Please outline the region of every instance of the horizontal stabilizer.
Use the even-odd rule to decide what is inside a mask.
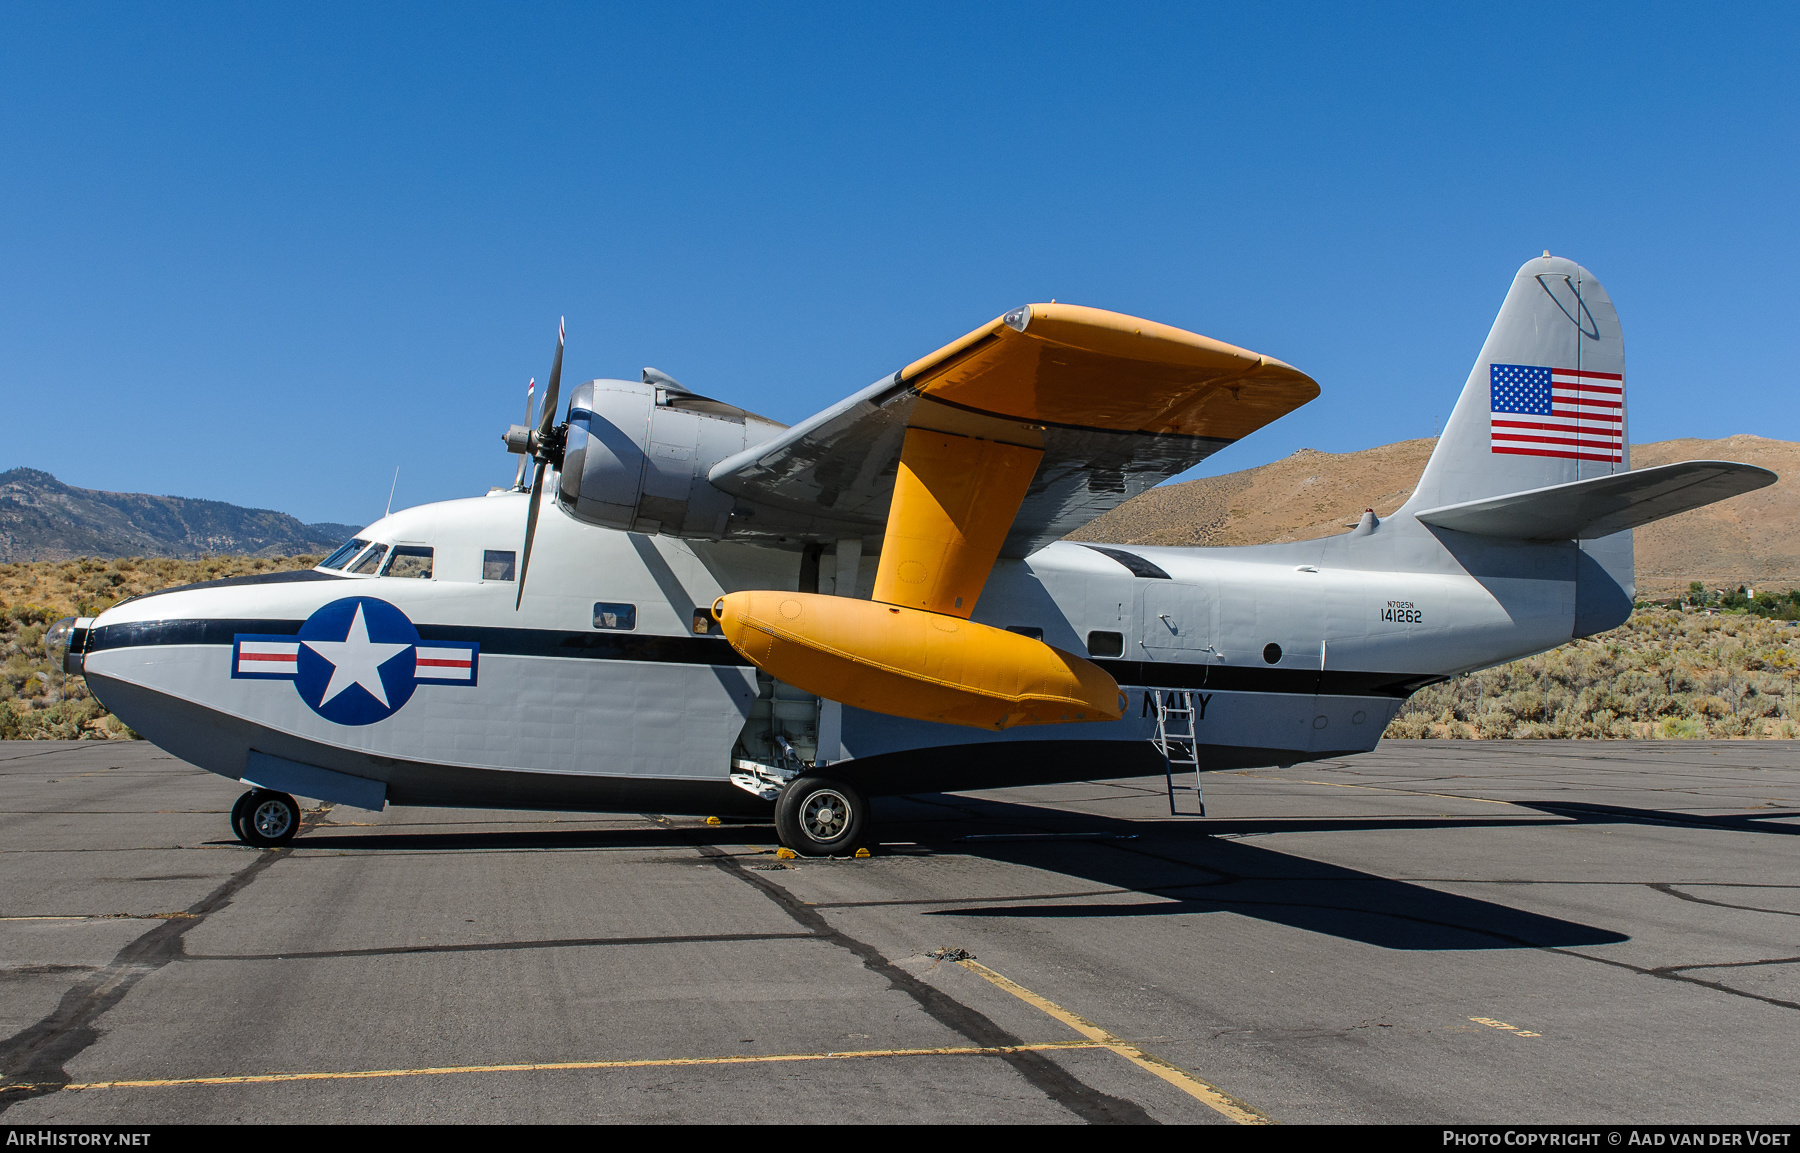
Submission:
[[[1598,477],[1424,510],[1416,513],[1417,520],[1438,527],[1485,536],[1542,540],[1597,539],[1770,485],[1778,479],[1777,473],[1749,464],[1721,461],[1689,461]]]

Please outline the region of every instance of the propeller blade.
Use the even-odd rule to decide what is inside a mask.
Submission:
[[[539,446],[536,454],[537,464],[531,487],[524,542],[520,563],[515,611],[521,607],[526,577],[541,504],[544,479],[549,460],[542,445],[550,439],[556,426],[558,398],[565,339],[565,318],[559,318],[558,341],[551,371],[539,412],[539,422],[536,436]]]
[[[515,606],[517,612],[522,605],[522,599],[539,511],[546,465],[542,460],[537,465],[532,485],[527,513],[524,541],[519,572],[517,596]]]
[[[547,384],[538,427],[540,437],[547,437],[556,424],[559,388],[564,349],[564,318],[559,318],[558,342],[550,375]]]
[[[524,488],[530,457],[522,452],[515,477],[513,488],[520,491]],[[533,404],[535,389],[535,376],[528,382],[527,399],[524,427],[529,429],[533,424]]]

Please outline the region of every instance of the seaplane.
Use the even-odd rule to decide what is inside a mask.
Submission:
[[[1633,528],[1773,483],[1770,471],[1724,460],[1629,468],[1623,335],[1608,293],[1585,267],[1546,253],[1519,269],[1415,490],[1399,510],[1322,539],[1227,548],[1129,547],[1066,540],[1080,526],[1317,397],[1320,386],[1291,364],[1187,330],[1097,308],[1055,303],[1019,306],[791,427],[688,389],[660,370],[579,384],[561,408],[562,327],[540,407],[503,435],[518,462],[512,486],[386,514],[310,570],[209,581],[132,598],[56,630],[64,666],[138,733],[179,758],[248,786],[231,813],[232,831],[251,846],[285,845],[302,828],[300,798],[379,811],[390,805],[706,815],[773,822],[783,845],[804,855],[845,855],[871,841],[871,797],[1163,774],[1173,811],[1202,815],[1205,773],[1368,752],[1402,703],[1420,687],[1615,628],[1634,606]]]

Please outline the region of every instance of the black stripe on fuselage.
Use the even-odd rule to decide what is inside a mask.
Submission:
[[[1266,668],[1197,663],[1151,662],[1097,659],[1091,662],[1108,672],[1119,684],[1142,687],[1312,695],[1381,696],[1403,699],[1423,687],[1449,678],[1433,674]]]
[[[1430,674],[1291,669],[1097,659],[1093,661],[1123,686],[1306,695],[1383,696],[1403,699],[1421,687],[1447,678]],[[743,667],[751,665],[722,639],[598,631],[593,633],[470,626],[417,624],[422,640],[475,642],[484,655],[509,655]],[[204,645],[230,647],[236,635],[289,636],[298,634],[302,620],[193,619],[121,623],[90,630],[86,653],[141,646]]]
[[[749,666],[723,639],[603,631],[590,633],[544,630],[417,624],[421,639],[428,642],[458,641],[479,643],[483,655],[518,655],[721,666]],[[295,636],[304,622],[297,620],[194,619],[123,623],[92,630],[86,652],[92,653],[115,648],[174,645],[232,645],[236,635]]]

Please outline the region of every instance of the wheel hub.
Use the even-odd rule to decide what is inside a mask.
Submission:
[[[803,809],[802,822],[807,833],[819,842],[828,842],[841,836],[846,828],[849,805],[846,799],[829,790],[821,790],[812,797],[807,799]]]
[[[262,837],[273,839],[278,838],[286,832],[290,822],[290,816],[286,806],[274,799],[264,802],[255,809],[252,818],[253,826]]]

